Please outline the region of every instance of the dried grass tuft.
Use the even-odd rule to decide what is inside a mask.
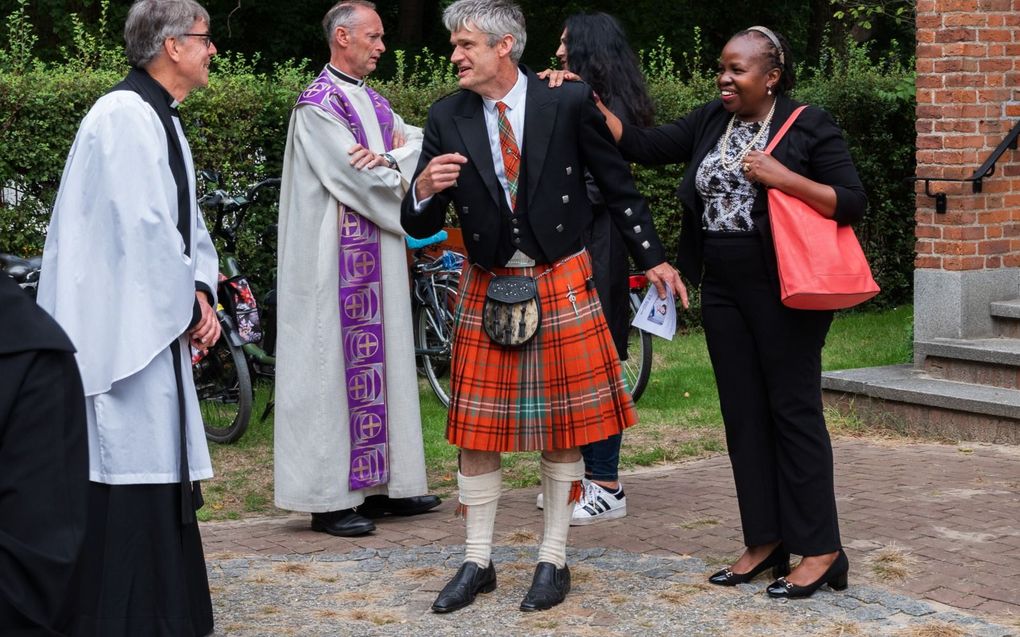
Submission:
[[[916,563],[916,559],[911,555],[909,551],[894,544],[890,545],[872,552],[864,561],[872,573],[878,580],[887,582],[905,580]]]
[[[918,626],[914,626],[906,628],[896,633],[896,637],[967,637],[969,633],[963,629],[954,625],[942,622],[935,622]]]
[[[379,626],[401,622],[398,616],[390,613],[358,609],[345,612],[341,615],[356,621],[361,621],[370,623]]]
[[[427,567],[419,567],[407,569],[400,572],[401,576],[411,580],[422,580],[434,578],[442,574],[442,572],[439,568],[432,566]]]
[[[698,584],[684,584],[676,585],[669,589],[659,592],[658,595],[661,599],[673,604],[683,605],[687,604],[693,599],[705,592],[709,589],[709,585],[697,583]]]
[[[307,564],[291,562],[283,563],[276,566],[276,570],[283,573],[298,574],[304,574],[308,572],[309,568]]]
[[[596,583],[605,578],[595,578],[595,573],[592,568],[581,566],[571,569],[571,575],[572,585],[583,585],[594,582]]]
[[[817,635],[817,637],[854,637],[866,635],[860,625],[855,622],[847,620],[839,620]]]
[[[360,590],[350,590],[337,594],[336,599],[342,602],[355,602],[355,603],[376,601],[379,597],[377,594]]]
[[[719,525],[721,521],[714,518],[699,518],[680,522],[675,525],[677,528],[681,528],[687,530],[691,530],[710,527]]]
[[[507,533],[502,539],[503,543],[514,545],[523,545],[534,544],[539,541],[538,535],[533,531],[526,529],[516,529]]]
[[[763,629],[770,629],[783,627],[789,628],[788,624],[778,613],[760,610],[736,610],[728,613],[727,618],[729,623],[727,631],[731,634],[746,635]]]

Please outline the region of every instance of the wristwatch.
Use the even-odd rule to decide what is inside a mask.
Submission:
[[[379,155],[389,163],[389,168],[393,169],[397,166],[397,162],[391,154],[387,153],[383,153]]]

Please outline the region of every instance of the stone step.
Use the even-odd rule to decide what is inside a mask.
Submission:
[[[991,302],[989,308],[994,330],[996,335],[1005,337],[1020,338],[1020,299],[1011,299],[1011,300]]]
[[[1014,444],[1020,443],[1020,390],[974,384],[934,378],[910,365],[890,366],[825,372],[821,378],[825,402],[845,412],[852,411],[869,425],[884,426],[911,433],[921,432],[950,438]]]
[[[1020,339],[999,337],[976,339],[933,339],[929,341],[916,341],[914,345],[915,359],[921,369],[934,378],[1020,390]]]

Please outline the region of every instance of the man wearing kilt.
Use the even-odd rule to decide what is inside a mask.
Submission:
[[[518,63],[526,41],[525,24],[520,8],[508,0],[457,0],[444,11],[444,22],[450,32],[460,91],[435,103],[430,110],[413,189],[403,200],[401,223],[410,236],[425,237],[441,229],[451,201],[462,227],[470,263],[464,272],[456,317],[447,439],[461,449],[458,485],[466,520],[465,562],[431,606],[435,612],[450,612],[471,604],[478,593],[496,589],[496,575],[490,556],[495,515],[501,487],[500,452],[541,450],[545,531],[532,584],[520,606],[523,611],[546,610],[562,602],[571,585],[565,555],[572,504],[579,496],[583,467],[578,447],[614,435],[637,422],[633,403],[622,381],[620,363],[592,283],[591,263],[581,241],[593,215],[586,192],[585,168],[592,174],[634,259],[664,298],[669,285],[686,305],[686,292],[676,270],[667,263],[647,205],[635,188],[628,164],[621,158],[587,85],[575,81],[553,90]]]

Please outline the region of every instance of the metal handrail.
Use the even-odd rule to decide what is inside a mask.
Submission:
[[[982,183],[984,179],[994,175],[997,162],[1007,149],[1017,150],[1020,137],[1020,121],[1018,121],[1001,142],[980,167],[976,169],[970,177],[962,178],[954,178],[918,176],[908,177],[906,181],[916,182],[922,180],[925,184],[925,194],[936,199],[936,213],[943,214],[947,212],[947,192],[931,192],[930,188],[931,182],[950,182],[963,183],[970,182],[972,186],[972,192],[977,193],[982,192]]]

